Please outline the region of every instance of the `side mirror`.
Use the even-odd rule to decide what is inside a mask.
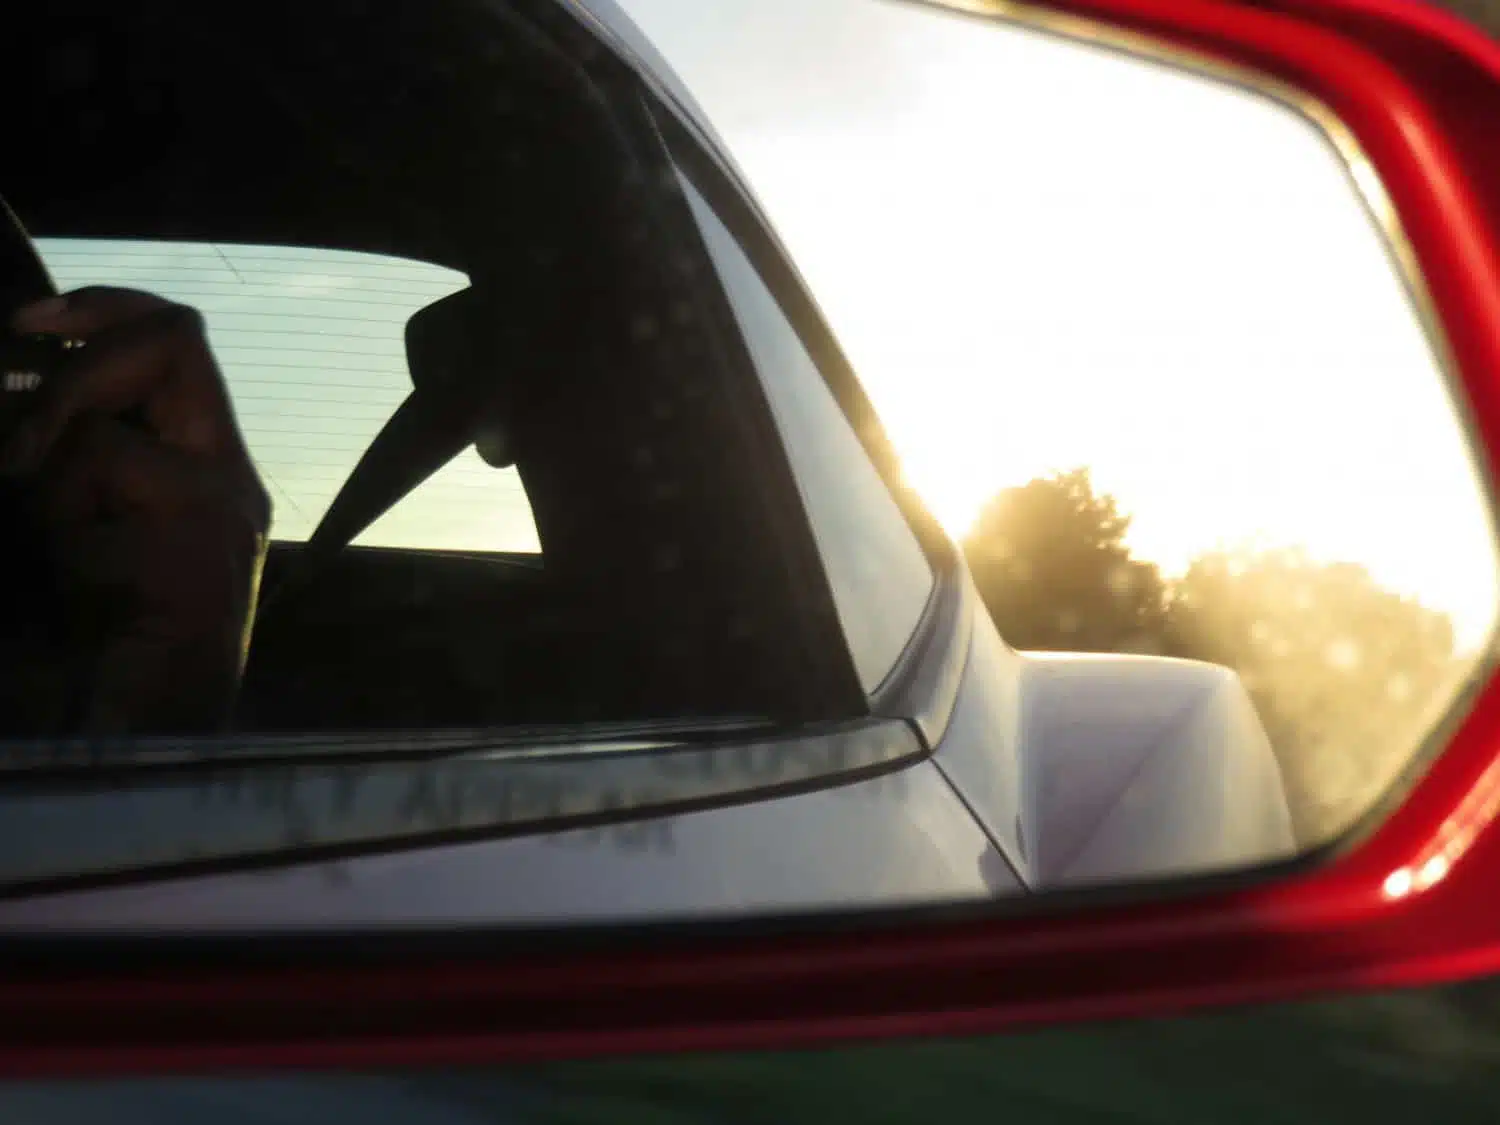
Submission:
[[[345,480],[309,538],[297,580],[304,581],[333,554],[343,549],[394,505],[450,462],[471,443],[490,467],[504,470],[515,463],[502,406],[504,390],[492,337],[484,330],[481,299],[470,286],[420,309],[407,322],[405,333],[408,368],[414,389],[390,417]]]
[[[740,343],[731,360],[772,406],[755,438],[770,455],[801,441],[789,481],[866,487],[846,515],[850,584],[884,593],[878,560],[899,557],[924,586],[885,666],[847,691],[862,710],[805,726],[716,714],[683,737],[680,726],[578,731],[385,732],[371,746],[339,733],[278,741],[276,780],[252,774],[269,753],[252,737],[225,767],[224,810],[193,796],[176,759],[89,785],[93,809],[133,812],[135,846],[221,820],[261,849],[190,850],[178,838],[154,883],[109,870],[121,846],[48,788],[8,824],[21,864],[97,863],[82,891],[49,867],[43,894],[0,894],[0,1069],[11,1075],[440,1067],[571,1056],[786,1046],[1148,1016],[1201,1006],[1457,979],[1500,967],[1500,729],[1492,483],[1500,463],[1500,166],[1491,134],[1500,114],[1500,46],[1451,16],[1407,0],[1046,0],[945,0],[902,6],[984,36],[1005,28],[1016,53],[1064,44],[1087,64],[1269,99],[1338,162],[1338,180],[1406,298],[1429,403],[1441,401],[1453,491],[1405,496],[1407,514],[1457,502],[1468,545],[1439,552],[1444,565],[1481,571],[1459,662],[1454,629],[1381,589],[1336,621],[1365,623],[1395,670],[1429,641],[1445,671],[1425,683],[1393,672],[1365,707],[1258,714],[1268,684],[1302,702],[1290,654],[1318,606],[1290,597],[1273,629],[1252,600],[1227,613],[1213,593],[1241,575],[1226,552],[1185,567],[1166,598],[1147,602],[1120,545],[1125,517],[1064,471],[1021,498],[1110,525],[1110,551],[1074,551],[1051,571],[1017,564],[1016,542],[970,553],[945,586],[868,458],[838,462],[811,417],[849,421],[860,377],[888,424],[913,486],[959,539],[983,504],[972,463],[919,455],[956,446],[964,423],[902,428],[948,366],[975,384],[954,336],[913,336],[903,299],[881,305],[898,267],[878,254],[930,245],[992,208],[1017,244],[1040,226],[1030,206],[1086,182],[1108,198],[1145,150],[1109,137],[1071,163],[1007,167],[1022,203],[994,204],[991,183],[962,183],[904,224],[893,209],[840,253],[810,253],[794,268],[681,80],[613,3],[518,2],[534,44],[586,42],[565,78],[607,106],[622,138],[657,145],[666,175],[625,179],[657,208],[622,240],[664,239],[663,276],[692,280],[691,300],[644,309],[599,349],[652,346],[680,319]],[[484,325],[469,289],[420,310],[404,328],[416,410],[391,422],[431,444],[423,459],[373,456],[376,500],[345,507],[339,539],[473,441],[492,466],[512,462],[502,416],[459,385],[483,364]],[[1038,271],[1010,274],[994,263],[965,347],[994,332],[1005,299],[1046,292],[1051,316],[1037,352],[1117,359],[1128,333],[1100,329],[1130,273],[1160,241],[1147,224],[1129,230],[1066,213]],[[1173,416],[1154,438],[1124,426],[1116,448],[1157,453],[1182,480],[1202,475],[1210,448],[1253,431],[1243,411],[1217,405],[1212,377],[1253,381],[1228,361],[1262,339],[1257,326],[1202,346],[1203,377],[1147,404]],[[1368,426],[1370,402],[1389,388],[1372,374],[1314,399],[1298,384],[1272,405],[1321,448]],[[746,128],[745,148],[784,146],[782,171],[834,212],[854,197],[818,188],[797,158],[828,140],[813,127],[773,139]],[[1292,573],[1368,590],[1365,572],[1343,560],[1307,569],[1294,552],[1274,554],[1254,577],[1277,598]],[[1047,371],[1012,376],[1016,416],[1042,399],[1078,433],[1091,419]],[[971,101],[1061,151],[1051,101]],[[1223,761],[1266,763],[1297,722],[1319,750],[1318,769],[1222,769]],[[961,697],[984,629],[1014,694]],[[1339,674],[1372,664],[1377,644],[1323,635],[1315,657]],[[916,375],[880,387],[862,340],[906,344]],[[1398,426],[1378,450],[1386,488],[1349,487],[1396,510],[1391,464],[1416,453]],[[1227,269],[1173,280],[1230,306],[1253,289]],[[705,379],[645,405],[657,421],[720,390]],[[680,545],[665,541],[634,553],[670,589]],[[412,89],[442,93],[455,67],[419,54]],[[653,458],[645,444],[601,466],[628,484]],[[1392,755],[1340,773],[1345,750],[1386,737]],[[1327,319],[1340,294],[1325,286],[1300,303],[1308,326]],[[859,140],[918,171],[927,166],[876,129]],[[291,809],[289,843],[263,840],[272,801]],[[1196,248],[1210,261],[1234,214],[1204,224]],[[1121,770],[1126,717],[1154,741]],[[1281,431],[1267,435],[1245,477],[1287,453]],[[941,720],[974,735],[962,754],[929,735]],[[66,820],[71,851],[21,847]],[[850,614],[829,595],[828,635],[850,637]],[[981,151],[993,134],[955,127],[946,142]],[[1319,264],[1312,251],[1283,263],[1288,286]],[[1060,609],[1035,593],[1049,573],[1072,600]],[[840,355],[802,278],[851,345]],[[1126,693],[1134,667],[1150,667],[1151,698]],[[1252,663],[1216,644],[1232,632],[1258,652]],[[1173,305],[1152,310],[1171,331],[1193,327]],[[666,480],[646,498],[669,507],[682,491]],[[823,546],[798,509],[808,559]],[[754,122],[765,88],[735,107]],[[1196,453],[1170,444],[1196,426]],[[421,821],[395,844],[389,823]],[[713,362],[706,342],[682,366]],[[1424,536],[1398,522],[1387,541]],[[774,219],[776,189],[756,177]],[[1122,401],[1140,385],[1113,380]]]
[[[469,287],[421,309],[406,322],[405,335],[408,368],[416,391],[449,389],[466,381],[486,380],[488,387],[475,387],[474,447],[482,459],[493,468],[506,469],[515,463],[512,444],[499,402],[497,365],[492,356],[493,348],[486,347],[484,329],[485,306],[473,289]]]

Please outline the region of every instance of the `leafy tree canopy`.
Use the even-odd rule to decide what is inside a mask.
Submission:
[[[1094,491],[1087,469],[1077,469],[1004,490],[987,505],[964,546],[975,582],[1002,635],[1017,649],[1155,653],[1208,661],[1235,669],[1251,694],[1279,757],[1300,835],[1308,842],[1324,839],[1362,813],[1408,763],[1447,707],[1467,665],[1456,656],[1453,627],[1447,616],[1380,586],[1360,564],[1320,562],[1297,550],[1214,551],[1197,558],[1177,580],[1167,580],[1153,563],[1133,558],[1125,541],[1130,522],[1113,497]]]

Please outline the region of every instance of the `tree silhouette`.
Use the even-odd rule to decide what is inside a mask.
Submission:
[[[1095,493],[1087,469],[1076,469],[1001,492],[987,504],[964,546],[971,570],[986,605],[1007,641],[1019,649],[1075,651],[1159,651],[1164,631],[1166,592],[1156,566],[1133,559],[1124,542],[1130,518],[1120,513],[1114,497]]]
[[[1256,705],[1280,760],[1299,837],[1308,844],[1326,839],[1360,815],[1407,764],[1448,705],[1468,663],[1456,657],[1452,625],[1446,616],[1381,587],[1361,565],[1319,562],[1296,550],[1216,552],[1199,557],[1177,581],[1166,581],[1156,566],[1133,558],[1124,540],[1130,523],[1112,496],[1095,493],[1087,469],[1077,469],[1000,492],[986,507],[964,546],[976,584],[1006,641],[1023,650],[1147,652],[1209,661],[1238,671]]]

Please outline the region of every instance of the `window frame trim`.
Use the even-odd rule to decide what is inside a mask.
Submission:
[[[871,714],[911,721],[929,751],[941,741],[954,709],[970,644],[976,600],[961,552],[899,474],[899,461],[873,406],[794,261],[750,191],[716,146],[654,81],[642,75],[647,112],[658,131],[668,159],[697,190],[741,248],[802,345],[929,564],[933,580],[922,611],[903,648],[878,685],[864,692]]]
[[[715,322],[709,330],[718,359],[733,369],[726,373],[726,384],[742,408],[741,431],[748,448],[774,467],[758,483],[765,514],[783,545],[779,553],[792,611],[789,629],[797,640],[795,660],[806,669],[795,694],[797,713],[785,716],[785,722],[800,724],[861,719],[872,716],[852,658],[820,551],[804,506],[798,481],[753,358],[740,332],[732,304],[719,281],[719,272],[688,202],[673,183],[651,210],[664,244],[677,253],[697,255],[712,281],[714,293],[704,295],[705,311]],[[639,72],[624,57],[610,53],[589,62],[589,77],[612,106],[611,112],[621,143],[630,150],[642,176],[686,174],[663,131]],[[587,28],[579,27],[576,34],[592,37]]]

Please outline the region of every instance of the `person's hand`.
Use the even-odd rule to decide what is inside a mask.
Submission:
[[[86,655],[74,668],[71,705],[76,723],[89,733],[173,733],[216,728],[229,718],[245,654],[270,519],[270,504],[237,425],[229,394],[209,348],[198,312],[142,292],[92,287],[27,306],[13,317],[12,330],[81,339],[0,445],[0,470],[27,486],[57,579],[71,656]]]

